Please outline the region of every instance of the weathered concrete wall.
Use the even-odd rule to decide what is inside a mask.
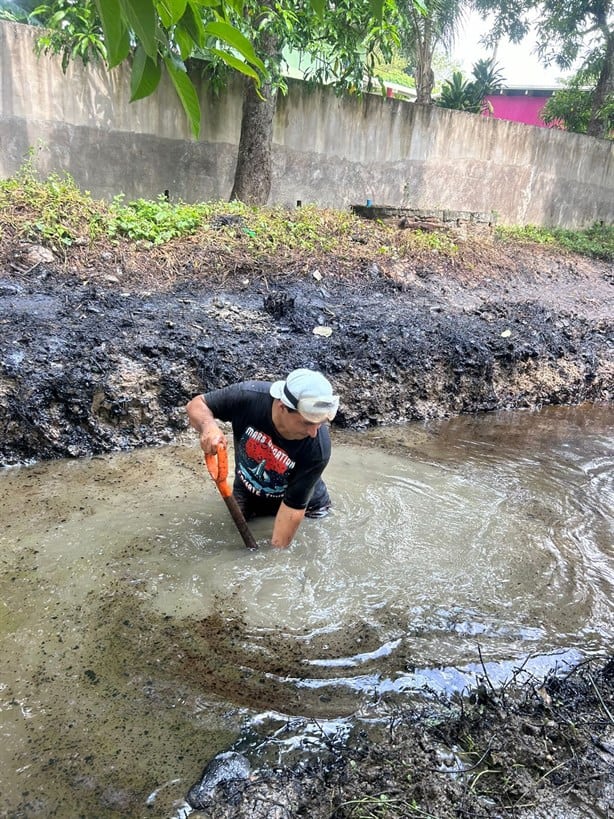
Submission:
[[[602,140],[369,95],[360,99],[336,95],[330,87],[311,90],[300,82],[292,82],[288,96],[280,99],[274,134],[274,171],[270,203],[293,205],[298,200],[337,208],[367,201],[395,206],[497,212],[501,223],[579,227],[598,221],[614,223],[614,143]],[[109,198],[122,191],[129,198],[152,198],[167,189],[172,197],[189,201],[226,199],[231,191],[240,126],[241,98],[238,85],[216,100],[200,88],[203,122],[200,141],[192,140],[186,118],[169,82],[163,82],[154,97],[129,104],[129,75],[122,67],[112,71],[73,64],[64,76],[57,59],[34,56],[35,30],[21,25],[0,22],[0,177],[14,174],[31,148],[37,151],[37,163],[42,172],[65,171],[95,196]]]

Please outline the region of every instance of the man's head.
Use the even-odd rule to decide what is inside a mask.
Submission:
[[[333,420],[338,409],[339,397],[334,395],[331,384],[321,373],[304,368],[300,368],[292,371],[285,380],[276,381],[271,385],[270,392],[272,397],[278,399],[289,412],[296,412],[310,425],[319,425],[328,420]]]

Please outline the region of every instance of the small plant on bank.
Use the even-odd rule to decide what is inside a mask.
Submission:
[[[106,222],[107,234],[112,239],[122,236],[135,241],[145,241],[157,246],[179,237],[193,234],[201,224],[206,210],[203,205],[190,205],[183,203],[172,204],[161,194],[156,201],[140,199],[123,204],[124,195],[118,195],[112,202]]]
[[[419,249],[429,250],[433,253],[440,253],[444,255],[451,256],[455,255],[458,250],[458,246],[449,235],[443,232],[436,231],[427,233],[420,231],[408,234],[408,238],[405,242],[401,244],[401,250],[405,249],[405,255],[409,255]]]

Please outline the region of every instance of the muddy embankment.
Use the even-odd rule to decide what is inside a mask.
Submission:
[[[121,270],[102,262],[97,273],[37,261],[36,250],[26,247],[0,277],[0,464],[7,465],[39,459],[73,457],[170,441],[186,429],[184,404],[194,393],[238,380],[279,377],[298,365],[320,369],[330,377],[343,400],[335,424],[349,428],[500,409],[609,400],[614,388],[612,273],[610,264],[533,249],[485,250],[461,261],[437,259],[382,268],[372,261],[350,274],[335,274],[335,264],[295,276],[282,269],[265,274],[244,268],[226,277],[195,279],[188,274],[159,289],[139,283],[139,269]]]

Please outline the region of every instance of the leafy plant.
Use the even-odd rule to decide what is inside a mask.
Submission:
[[[453,72],[451,80],[446,81],[442,86],[441,93],[437,104],[441,107],[456,110],[473,112],[477,113],[481,108],[481,99],[476,99],[473,83],[464,79],[460,71]]]
[[[476,62],[472,68],[472,72],[474,79],[474,84],[477,95],[481,95],[482,101],[486,95],[498,92],[505,81],[502,71],[497,65],[494,59],[483,59]]]
[[[541,114],[543,120],[546,124],[573,132],[587,134],[592,124],[600,123],[600,135],[607,139],[614,139],[614,92],[601,94],[599,104],[596,100],[597,85],[604,57],[597,53],[587,60],[584,67],[570,80],[564,88],[557,90],[547,102]]]
[[[180,203],[171,203],[162,195],[155,201],[140,199],[123,204],[123,195],[119,195],[113,200],[106,223],[108,235],[112,238],[123,236],[129,239],[147,241],[154,245],[160,245],[172,239],[194,233],[202,221],[204,210],[203,206]]]
[[[488,95],[495,93],[502,87],[504,80],[503,75],[494,60],[480,60],[474,64],[472,71],[473,80],[469,81],[464,79],[461,72],[454,72],[451,80],[446,81],[442,86],[441,93],[437,104],[441,107],[475,113],[488,112],[489,107],[485,100]]]
[[[611,105],[613,66],[612,62],[614,51],[613,0],[573,0],[519,0],[513,3],[508,0],[473,0],[474,7],[492,19],[492,29],[488,36],[489,44],[494,45],[501,37],[507,37],[513,42],[519,42],[532,27],[536,37],[537,54],[544,65],[556,64],[561,69],[570,69],[580,61],[582,72],[589,71],[594,75],[591,84],[591,112],[586,134],[606,139],[612,126],[604,118],[604,110]],[[577,87],[582,87],[586,82],[580,82]]]
[[[2,221],[9,222],[14,230],[31,240],[39,241],[62,254],[79,239],[93,240],[101,235],[104,230],[102,220],[104,205],[92,199],[88,192],[82,192],[69,175],[52,174],[44,180],[39,179],[31,156],[14,177],[0,181],[0,210],[4,216]]]
[[[85,64],[91,61],[106,60],[107,53],[103,38],[103,34],[96,8],[92,0],[76,3],[71,0],[54,0],[54,2],[37,6],[29,15],[28,19],[46,27],[46,31],[38,37],[36,44],[36,54],[48,53],[61,55],[62,71],[66,71],[71,60],[79,59]]]

